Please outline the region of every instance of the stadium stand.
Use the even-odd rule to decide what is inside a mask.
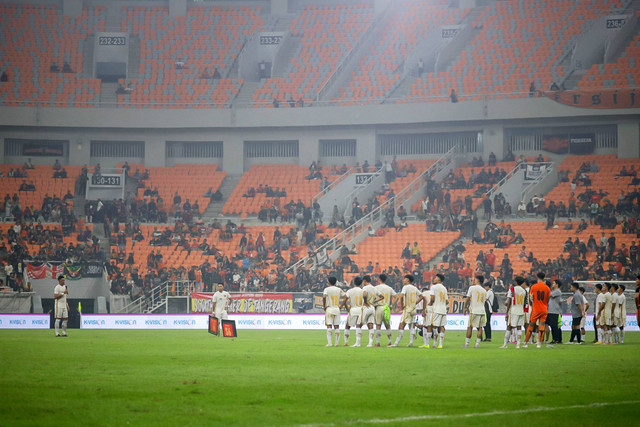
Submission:
[[[119,81],[133,90],[118,95],[118,103],[126,105],[135,104],[139,107],[166,108],[185,108],[186,104],[201,108],[224,108],[237,94],[243,81],[228,78],[229,70],[242,48],[245,41],[264,24],[260,7],[253,8],[246,6],[231,7],[215,6],[211,7],[197,6],[189,7],[186,17],[169,18],[169,7],[123,6],[122,30],[141,39],[139,78]],[[214,78],[215,71],[220,74]],[[181,40],[179,45],[174,40]]]
[[[308,5],[291,25],[290,31],[295,36],[301,37],[301,48],[291,60],[286,77],[264,79],[261,85],[254,93],[253,98],[256,102],[255,107],[273,107],[273,100],[278,98],[281,107],[289,107],[289,99],[297,101],[302,98],[305,105],[311,105],[320,89],[336,69],[340,62],[356,43],[370,24],[373,12],[369,4],[353,4],[323,5]]]
[[[339,94],[334,101],[338,101],[342,105],[348,105],[353,101],[360,103],[378,102],[387,97],[391,90],[401,77],[403,63],[418,41],[442,25],[457,24],[463,19],[467,12],[463,12],[448,7],[448,2],[444,1],[432,4],[416,0],[403,3],[403,7],[398,9],[382,31],[382,37],[359,62],[346,87],[342,87]]]
[[[637,71],[638,66],[637,62],[640,55],[640,36],[636,36],[615,63],[605,64],[594,64],[577,84],[578,89],[618,88],[636,87],[640,84],[640,80]]]
[[[566,44],[583,31],[595,19],[622,5],[619,0],[590,0],[582,2],[527,2],[499,1],[483,9],[472,25],[479,29],[479,33],[454,62],[443,72],[428,74],[414,82],[408,98],[397,102],[412,102],[429,97],[439,97],[432,100],[449,100],[450,89],[455,89],[459,98],[480,99],[488,94],[494,97],[506,94],[510,98],[528,96],[531,83],[539,90],[548,88],[554,80],[553,72]]]
[[[98,31],[104,31],[105,19],[105,6],[84,7],[81,15],[76,18],[63,15],[60,9],[53,5],[23,4],[1,4],[0,9],[0,68],[7,71],[8,81],[0,84],[0,100],[6,105],[34,106],[35,105],[65,107],[72,105],[87,107],[95,107],[100,97],[100,80],[77,77],[82,72],[83,56],[83,47],[87,37]],[[51,68],[52,64],[56,64],[59,72],[52,72]],[[68,64],[69,70],[64,70],[64,64]]]

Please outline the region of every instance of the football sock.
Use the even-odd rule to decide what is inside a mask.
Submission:
[[[511,335],[511,331],[509,330],[508,329],[505,333],[504,342],[504,346],[507,346],[508,343]]]
[[[350,329],[345,329],[344,332],[344,343],[347,344],[348,342],[350,333]]]
[[[67,325],[67,320],[63,320],[62,323],[62,327],[63,335],[66,335]]]
[[[445,333],[443,332],[442,331],[439,335],[440,339],[439,342],[439,346],[442,346],[444,341]],[[434,340],[434,346],[435,344],[435,338]]]
[[[356,327],[356,345],[360,345],[362,334],[362,329],[358,327],[357,329]]]
[[[387,330],[386,331],[388,339],[388,343],[389,345],[392,341],[392,331],[389,329]]]
[[[619,342],[619,335],[620,331],[619,327],[616,326],[613,331],[614,338],[615,338],[614,342]]]
[[[530,325],[528,328],[527,326],[525,337],[525,343],[528,343],[531,338],[531,336],[533,332],[533,329]]]
[[[601,328],[598,328],[597,331],[597,341],[599,342],[603,342],[603,332]]]
[[[427,330],[427,328],[423,328],[423,341],[424,345],[429,345],[430,337],[429,338],[429,333]]]
[[[376,330],[375,335],[376,333],[376,344],[379,345],[380,345],[381,337],[381,330]]]
[[[370,329],[369,332],[369,338],[368,345],[373,345],[374,343],[374,332],[376,332],[372,329]]]
[[[482,338],[477,338],[476,340],[476,344],[474,345],[478,346],[480,345],[481,339]]]
[[[341,330],[337,329],[335,331],[335,346],[338,346],[340,337],[340,331]]]
[[[398,335],[394,344],[394,345],[398,345],[400,342],[404,334],[404,330],[399,330],[398,333]]]
[[[621,329],[620,332],[620,343],[623,343],[624,341],[625,333],[624,329]]]
[[[519,345],[521,344],[522,335],[522,331],[521,330],[517,330],[516,335],[516,344]]]
[[[409,345],[412,345],[414,341],[416,332],[415,329],[415,328],[412,324],[410,327],[410,338]]]
[[[465,346],[468,346],[470,342],[470,338],[465,338]]]
[[[55,322],[55,331],[56,335],[59,335],[60,321],[60,319],[56,319]]]
[[[331,328],[327,328],[327,341],[329,346],[333,345],[332,344],[332,330]]]
[[[586,341],[586,334],[582,334],[581,332],[581,341],[584,342]]]

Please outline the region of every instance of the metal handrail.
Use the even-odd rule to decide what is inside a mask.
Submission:
[[[534,164],[544,165],[548,165],[548,168],[546,168],[545,172],[532,181],[528,183],[522,191],[522,201],[528,198],[532,188],[533,188],[538,184],[551,173],[554,162],[540,162]],[[528,163],[524,163],[525,165]]]
[[[348,169],[344,174],[340,175],[337,179],[332,182],[324,189],[318,193],[314,196],[313,196],[311,204],[313,205],[313,203],[319,199],[325,194],[329,192],[332,189],[338,184],[341,182],[355,170],[355,166],[354,168],[353,166],[348,168]]]
[[[364,183],[362,183],[362,187],[358,187],[354,188],[351,192],[344,197],[345,200],[349,200],[347,207],[351,206],[353,200],[357,195],[358,193],[362,191],[364,187],[368,186],[374,178],[378,177],[383,171],[384,165],[374,172],[370,173],[372,174],[366,178]]]
[[[394,197],[386,201],[368,214],[346,229],[340,232],[316,250],[317,254],[323,251],[335,251],[349,241],[353,240],[354,236],[365,230],[370,225],[382,218],[385,209],[393,205],[399,200],[401,204],[408,200],[410,196],[414,194],[416,190],[416,183],[419,186],[424,179],[424,177],[440,170],[441,163],[447,163],[441,167],[446,166],[455,152],[457,147],[453,147],[433,164],[406,186]],[[296,270],[310,261],[310,257],[306,256],[285,270],[285,273]],[[351,235],[351,239],[346,238]]]
[[[522,163],[518,163],[511,171],[507,173],[507,175],[498,182],[491,187],[486,193],[485,191],[485,196],[490,197],[496,192],[497,192],[500,187],[509,179],[518,172],[521,168]]]

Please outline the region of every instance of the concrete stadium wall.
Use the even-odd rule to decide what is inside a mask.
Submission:
[[[84,109],[22,107],[0,107],[0,161],[5,164],[4,138],[60,139],[69,141],[68,163],[74,165],[91,164],[90,140],[145,141],[145,166],[165,166],[177,163],[188,163],[189,159],[166,159],[166,141],[223,141],[224,159],[211,159],[230,174],[241,174],[249,164],[260,162],[254,159],[247,163],[244,158],[244,141],[267,140],[298,140],[300,144],[298,163],[304,166],[319,158],[320,139],[356,139],[356,161],[373,163],[380,158],[376,136],[383,134],[426,133],[474,131],[481,130],[483,138],[483,154],[486,158],[492,150],[500,159],[505,151],[505,128],[524,127],[582,126],[601,124],[613,124],[618,126],[618,145],[617,154],[621,157],[640,157],[640,109],[618,109],[612,110],[588,109],[565,106],[546,98],[529,98],[525,99],[413,104],[340,107],[316,107],[289,109],[228,109],[206,110],[197,109],[181,110],[131,109],[109,108]],[[114,158],[101,164],[122,162],[129,159]],[[438,157],[437,152],[414,157],[430,158]]]

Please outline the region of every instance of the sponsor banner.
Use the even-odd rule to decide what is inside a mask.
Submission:
[[[464,294],[451,293],[448,294],[449,304],[448,312],[452,314],[462,314],[464,311],[464,301],[466,297]]]
[[[102,277],[103,273],[103,264],[99,262],[87,262],[82,264],[82,273],[81,271],[82,277],[96,278]]]
[[[0,329],[50,329],[50,318],[49,314],[0,314]]]
[[[566,134],[564,135],[543,135],[542,145],[542,149],[546,151],[558,154],[567,154],[569,149],[569,141]]]
[[[64,150],[64,141],[42,141],[40,142],[36,142],[24,143],[22,146],[22,156],[63,156]]]
[[[293,302],[293,311],[299,313],[303,313],[307,310],[313,309],[314,303],[314,294],[306,292],[301,292],[292,294]]]
[[[229,306],[228,313],[261,313],[284,314],[293,312],[293,293],[230,293],[232,300]],[[212,301],[213,293],[192,293],[192,304],[191,311],[194,313],[211,313],[213,306]]]
[[[566,105],[585,108],[597,108],[601,109],[620,108],[637,108],[640,101],[639,93],[634,89],[607,89],[603,90],[587,90],[565,91],[548,91],[543,93],[548,97],[556,101]]]
[[[83,315],[81,321],[81,328],[86,329],[196,329],[209,330],[208,314],[172,315]],[[235,314],[229,316],[230,320],[234,320],[238,330],[282,329],[303,330],[325,330],[324,314],[290,314],[286,315],[268,314]],[[446,330],[467,330],[469,316],[460,314],[448,314]],[[506,330],[505,314],[496,314],[491,317],[492,329],[497,330]],[[625,331],[639,331],[635,315],[628,314]],[[36,327],[49,328],[48,315],[39,315],[46,324],[35,326],[19,322],[12,327],[19,328]],[[562,315],[563,331],[570,331],[572,319],[570,315]],[[35,315],[0,315],[1,327],[5,327],[5,316],[15,316],[19,319],[32,317]],[[399,324],[401,315],[395,313],[391,318],[391,326],[395,330]],[[593,316],[589,315],[584,326],[591,332],[593,325]],[[340,327],[344,328],[347,318],[346,313],[342,313]],[[422,322],[420,314],[417,319]]]
[[[590,154],[594,152],[595,148],[595,133],[587,133],[585,134],[571,134],[569,137],[569,149],[571,154]]]
[[[525,180],[527,181],[531,181],[535,180],[541,176],[542,175],[543,175],[546,170],[547,166],[546,165],[534,164],[528,164],[526,165],[525,174]]]

